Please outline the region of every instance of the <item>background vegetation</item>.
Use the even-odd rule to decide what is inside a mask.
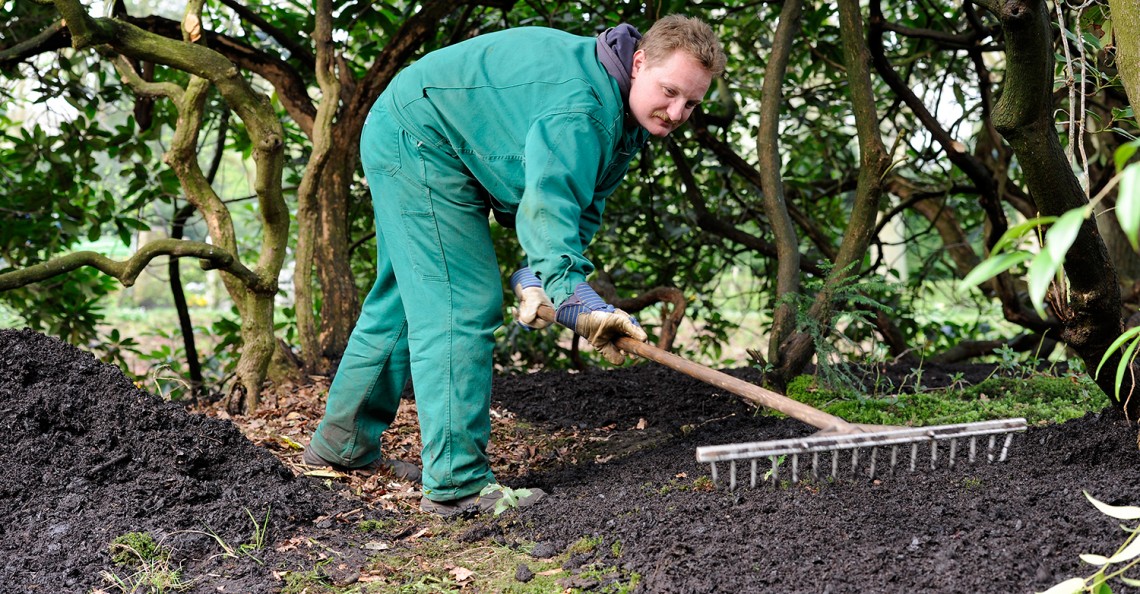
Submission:
[[[249,2],[192,0],[186,4],[114,1],[103,5],[8,0],[0,20],[0,325],[27,325],[91,348],[176,395],[230,394],[234,408],[254,409],[264,380],[333,372],[375,268],[371,210],[356,145],[367,108],[396,72],[428,51],[486,32],[518,26],[551,26],[588,36],[625,21],[645,30],[660,16],[678,11],[707,19],[721,35],[729,54],[729,67],[691,123],[668,140],[650,143],[608,205],[604,227],[588,253],[600,271],[595,283],[688,357],[721,364],[750,362],[763,367],[771,384],[782,388],[814,361],[820,370],[841,369],[843,360],[939,362],[1009,358],[1009,348],[1032,357],[1071,356],[1093,370],[1140,303],[1140,263],[1111,211],[1133,153],[1118,152],[1138,134],[1133,100],[1140,94],[1140,8],[1129,2],[882,0],[805,3],[799,0],[723,2]],[[1096,212],[1079,231],[1044,310],[1032,307],[1026,261],[965,292],[960,286],[1012,226],[1086,205],[1099,196]],[[503,369],[603,364],[573,347],[566,332],[525,332],[505,323],[496,357]],[[504,281],[522,257],[510,231],[492,223]],[[679,312],[686,317],[675,342],[668,320]],[[661,301],[666,289],[678,289],[684,303]],[[1030,233],[1024,249],[1039,250],[1040,238]]]

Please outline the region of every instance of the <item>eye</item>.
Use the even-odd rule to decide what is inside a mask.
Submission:
[[[686,109],[690,110],[695,109],[696,106],[700,103],[696,101],[691,101],[686,103]]]
[[[671,88],[667,87],[663,87],[663,91],[666,96],[668,97],[672,97],[676,95],[677,94],[675,90]]]

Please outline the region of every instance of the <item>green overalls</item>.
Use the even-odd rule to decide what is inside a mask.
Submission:
[[[598,229],[605,199],[624,177],[630,161],[649,137],[638,125],[625,130],[624,103],[617,84],[596,58],[595,39],[544,28],[519,28],[481,36],[429,54],[399,74],[372,107],[361,137],[361,159],[372,194],[377,231],[377,275],[330,389],[325,414],[310,445],[323,459],[352,468],[364,465],[380,457],[381,434],[396,416],[400,394],[410,374],[413,382],[421,431],[424,494],[431,500],[446,501],[474,494],[495,480],[486,455],[490,427],[493,333],[503,321],[500,275],[490,235],[487,206],[515,218],[519,243],[556,307],[594,270],[582,253]]]

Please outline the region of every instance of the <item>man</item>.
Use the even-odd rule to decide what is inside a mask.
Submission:
[[[538,329],[550,323],[537,315],[541,305],[556,306],[557,322],[583,336],[613,364],[621,364],[625,356],[612,342],[622,335],[645,341],[646,335],[634,319],[604,302],[585,281],[594,268],[582,254],[600,225],[603,206],[650,135],[664,137],[687,120],[725,64],[724,51],[706,23],[676,15],[659,20],[643,37],[629,24],[610,29],[595,39],[544,28],[519,28],[485,35],[430,53],[400,73],[375,103],[362,132],[361,158],[373,198],[377,231],[377,275],[331,387],[324,416],[302,458],[309,465],[387,470],[406,480],[420,480],[420,470],[411,463],[381,459],[381,434],[395,418],[402,389],[410,375],[414,386],[423,445],[422,510],[443,515],[490,510],[502,495],[488,462],[493,333],[501,323],[502,294],[487,212],[515,227],[528,264],[510,279],[520,303],[515,315],[522,324]],[[527,506],[544,495],[537,488],[520,503]]]

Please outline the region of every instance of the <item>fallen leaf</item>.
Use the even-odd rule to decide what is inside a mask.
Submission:
[[[454,576],[457,582],[463,582],[471,578],[474,574],[474,572],[464,567],[454,567],[449,573]]]
[[[390,544],[384,542],[374,541],[369,542],[365,543],[364,548],[367,550],[373,550],[378,551],[387,550],[391,548]]]
[[[429,534],[431,528],[425,528],[409,537],[408,536],[408,540],[413,540],[423,536]]]
[[[545,576],[549,576],[558,574],[564,571],[560,568],[556,568],[554,569],[546,570],[544,571],[538,572],[534,575]]]

